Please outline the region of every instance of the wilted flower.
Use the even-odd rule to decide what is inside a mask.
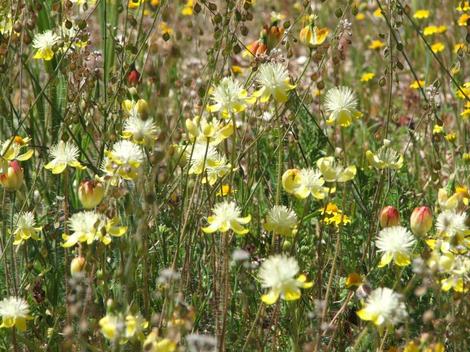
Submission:
[[[367,321],[371,321],[380,328],[391,327],[403,321],[407,316],[405,304],[402,301],[402,296],[391,289],[387,288],[378,288],[371,292],[366,301],[364,306],[361,310],[357,311],[357,315],[363,320]]]
[[[217,231],[226,232],[231,229],[238,235],[244,235],[250,231],[242,226],[248,224],[251,220],[251,216],[241,217],[241,212],[237,205],[232,201],[224,201],[220,203],[217,203],[213,208],[213,215],[208,217],[209,226],[201,228],[204,233],[213,233]]]
[[[306,282],[306,275],[299,275],[296,279],[295,277],[299,271],[299,267],[297,262],[294,258],[283,255],[274,255],[265,260],[262,264],[259,272],[259,276],[263,288],[268,288],[270,289],[268,293],[262,296],[262,301],[269,305],[274,304],[280,296],[281,299],[290,301],[299,299],[301,296],[300,288],[309,288],[313,286],[313,282]]]
[[[260,102],[267,102],[272,95],[276,101],[280,103],[284,103],[288,100],[288,96],[287,92],[295,88],[295,85],[290,84],[287,68],[283,64],[277,63],[266,63],[261,65],[258,71],[258,75],[257,82],[263,87],[254,94],[256,97],[260,97]]]
[[[224,77],[213,90],[211,95],[214,105],[209,106],[208,109],[211,112],[220,112],[223,118],[229,118],[232,114],[244,111],[247,105],[248,104],[253,104],[255,99],[248,97],[247,91],[243,88],[239,82],[230,77]]]
[[[293,194],[298,198],[303,199],[307,198],[310,194],[317,199],[324,199],[330,190],[323,186],[325,182],[320,171],[309,168],[307,169],[290,169],[285,172],[282,177],[282,184],[287,193]]]
[[[54,159],[44,166],[44,167],[49,170],[54,174],[59,174],[63,172],[66,168],[68,166],[82,170],[86,169],[77,159],[79,152],[78,148],[74,145],[68,142],[61,141],[57,144],[50,148],[50,156]]]
[[[401,266],[405,266],[411,263],[410,256],[411,249],[416,242],[411,233],[405,228],[401,226],[395,226],[382,229],[379,233],[376,240],[376,246],[379,252],[383,253],[378,267],[383,267],[390,263],[393,260],[396,265]]]
[[[325,181],[330,182],[346,182],[352,180],[355,176],[357,171],[355,166],[353,165],[345,167],[338,165],[335,161],[334,157],[323,157],[317,160],[317,166],[324,177]]]
[[[38,49],[33,57],[35,59],[42,59],[46,61],[50,61],[54,56],[53,46],[59,42],[60,38],[57,34],[53,33],[50,29],[44,32],[35,36],[32,44],[35,49]]]
[[[351,89],[347,87],[342,86],[340,87],[335,87],[331,89],[326,93],[325,104],[326,111],[330,114],[326,124],[333,125],[338,125],[342,127],[348,127],[354,119],[360,118],[363,115],[356,109],[357,105],[357,100],[355,95]]]
[[[422,206],[414,209],[411,215],[410,220],[410,226],[413,233],[418,236],[423,236],[431,229],[433,221],[432,214],[431,210],[427,206]]]
[[[31,212],[22,212],[14,216],[13,223],[16,228],[13,233],[15,237],[13,244],[16,245],[21,245],[25,241],[31,238],[35,240],[40,240],[39,234],[43,227],[37,227],[36,224],[33,213]]]
[[[382,209],[382,210],[379,216],[379,221],[382,228],[391,227],[399,225],[400,221],[400,215],[398,211],[395,207],[391,206],[387,206]]]
[[[297,216],[294,211],[282,205],[275,205],[268,213],[264,224],[264,228],[268,231],[272,232],[279,235],[286,236],[292,236],[296,234],[297,226]]]

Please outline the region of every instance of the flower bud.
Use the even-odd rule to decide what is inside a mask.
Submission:
[[[400,222],[400,216],[398,211],[395,207],[391,206],[387,206],[382,209],[382,210],[379,217],[379,221],[382,228],[390,227],[394,226],[398,226]]]
[[[104,196],[105,191],[104,186],[100,181],[96,180],[85,180],[80,183],[78,193],[79,199],[85,209],[91,209],[97,206],[102,200]]]
[[[77,257],[76,257],[71,261],[70,268],[71,275],[73,276],[81,272],[82,272],[86,262],[85,258],[81,256]]]
[[[414,234],[420,236],[424,235],[431,229],[433,221],[432,214],[431,210],[427,206],[422,206],[414,209],[411,215],[410,222],[411,229]]]
[[[127,78],[127,79],[129,86],[134,86],[138,84],[140,79],[140,73],[134,68],[128,73]]]
[[[146,120],[148,116],[148,103],[143,99],[139,99],[136,103],[136,109],[142,119],[142,120]]]
[[[5,168],[4,173],[0,174],[0,182],[3,187],[8,190],[14,191],[18,190],[21,186],[23,182],[24,174],[19,162],[16,160],[8,162],[8,167]]]

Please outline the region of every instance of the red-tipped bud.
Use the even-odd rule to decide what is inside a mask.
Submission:
[[[394,226],[398,226],[400,222],[400,215],[398,211],[395,207],[391,206],[387,206],[382,209],[382,210],[379,217],[379,221],[382,228],[390,227]]]
[[[411,215],[410,220],[410,226],[413,233],[418,236],[423,236],[431,229],[433,222],[432,212],[429,208],[425,206],[421,206],[414,209]]]
[[[140,79],[140,74],[134,67],[128,74],[127,79],[128,83],[130,86],[134,86],[138,84]]]
[[[23,182],[24,176],[23,170],[21,167],[19,162],[15,160],[8,162],[8,166],[5,173],[0,174],[0,184],[8,190],[16,191],[20,188]]]
[[[78,256],[80,257],[76,257],[71,261],[70,268],[71,275],[73,276],[83,271],[86,261],[84,257]]]
[[[100,181],[96,180],[85,180],[80,183],[78,193],[79,199],[85,209],[91,209],[97,206],[102,200],[104,196],[105,191],[104,186]]]

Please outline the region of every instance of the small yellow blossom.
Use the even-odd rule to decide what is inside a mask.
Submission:
[[[425,82],[424,80],[420,80],[416,81],[416,80],[412,82],[409,86],[410,88],[415,89],[424,88],[425,86]]]
[[[440,134],[444,132],[444,127],[441,125],[435,124],[433,128],[433,132],[432,130],[433,135]]]
[[[429,17],[430,13],[430,11],[422,9],[420,9],[415,12],[413,16],[416,19],[425,19]]]
[[[368,48],[374,50],[379,49],[385,46],[385,43],[380,40],[376,39],[377,40],[372,40]]]
[[[354,273],[350,273],[346,278],[345,283],[346,288],[356,287],[361,285],[363,283],[363,279],[361,275],[355,272],[352,272]]]
[[[416,241],[411,233],[405,228],[401,226],[394,226],[382,229],[377,236],[376,245],[378,252],[382,253],[381,261],[378,266],[383,267],[389,264],[393,260],[396,265],[401,266],[408,266],[411,262],[411,250]]]
[[[254,96],[259,97],[261,102],[267,102],[271,96],[279,103],[285,103],[288,99],[288,92],[296,87],[290,83],[287,67],[279,63],[265,63],[259,68],[258,73],[257,82],[261,85],[261,89],[255,92]]]
[[[359,11],[355,17],[356,20],[361,21],[365,20],[366,17],[364,13],[360,12]]]
[[[33,156],[34,150],[28,148],[30,139],[29,137],[24,138],[20,136],[16,136],[2,143],[2,147],[0,153],[0,162],[2,158],[7,161],[14,161],[12,160],[24,161],[28,160]],[[27,151],[23,151],[24,148]]]
[[[171,27],[168,26],[167,22],[162,21],[159,26],[160,33],[163,35],[171,35],[175,32],[174,31]]]
[[[37,227],[36,224],[33,213],[31,212],[25,212],[23,213],[19,213],[14,216],[14,223],[16,227],[15,231],[13,233],[15,237],[13,244],[16,245],[21,245],[25,241],[31,238],[35,240],[40,240],[39,234],[43,227]]]
[[[281,205],[275,205],[268,213],[264,224],[264,228],[268,231],[278,235],[290,237],[295,235],[297,232],[297,216],[295,212],[285,206]]]
[[[209,121],[204,117],[196,116],[192,119],[187,119],[185,123],[188,131],[188,135],[190,142],[194,143],[196,141],[202,144],[208,144],[215,146],[233,134],[234,130],[233,122],[231,120],[227,123],[223,123],[216,119],[215,118]]]
[[[465,13],[461,15],[458,20],[458,25],[461,26],[467,26],[468,20],[470,19],[470,15],[466,13]]]
[[[377,8],[373,13],[374,17],[381,18],[383,17],[383,14],[380,8]]]
[[[143,344],[143,350],[149,352],[173,352],[177,349],[177,344],[173,341],[167,338],[162,338],[158,337],[157,331],[154,330],[147,336]]]
[[[371,80],[375,77],[375,73],[371,72],[366,72],[361,75],[360,81],[363,82],[367,82]]]
[[[468,1],[459,1],[459,4],[456,8],[457,11],[462,12],[466,11],[470,11],[470,2]]]
[[[46,61],[51,61],[54,55],[53,47],[59,42],[60,38],[57,34],[54,33],[50,30],[40,34],[37,34],[34,38],[32,45],[37,51],[33,57],[35,59],[42,59]]]
[[[465,43],[456,43],[453,48],[453,52],[456,53],[458,53],[460,50],[464,51],[463,50],[467,49],[467,44]]]
[[[186,3],[181,11],[181,14],[184,16],[189,16],[193,15],[194,0],[187,0]]]
[[[325,28],[320,28],[314,25],[315,18],[314,14],[308,17],[308,25],[301,29],[299,36],[300,41],[305,44],[311,47],[315,47],[321,45],[326,39],[329,33],[329,29]]]
[[[282,184],[286,192],[294,195],[300,199],[306,199],[310,194],[317,199],[324,199],[328,193],[329,189],[323,186],[325,182],[320,172],[312,169],[289,169],[282,175]]]
[[[456,94],[458,98],[463,99],[467,99],[466,96],[469,97],[470,95],[470,82],[466,82],[460,87],[461,88],[456,90]]]
[[[444,44],[441,42],[437,42],[431,45],[431,49],[434,53],[438,53],[443,51],[445,48]]]
[[[449,142],[453,143],[455,142],[457,138],[457,134],[455,132],[451,132],[447,134],[446,134],[444,138]]]
[[[217,196],[221,196],[224,197],[229,195],[233,195],[236,191],[231,185],[227,184],[223,184],[221,187],[221,188],[216,194]]]
[[[324,215],[322,220],[325,224],[329,225],[333,225],[337,227],[341,225],[346,225],[351,223],[351,219],[340,210],[335,203],[329,203],[324,207],[320,208],[319,210],[322,215]]]
[[[439,34],[444,32],[447,30],[447,26],[441,25],[442,26],[429,25],[431,26],[426,26],[423,31],[423,34],[426,36],[431,36],[435,34]]]

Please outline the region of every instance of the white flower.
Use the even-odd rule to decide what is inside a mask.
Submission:
[[[355,95],[351,89],[347,87],[342,86],[340,87],[335,87],[331,89],[326,93],[325,102],[326,111],[331,114],[326,122],[330,125],[338,125],[342,127],[346,127],[350,125],[353,119],[361,116],[360,112],[356,110],[357,104],[357,100]]]
[[[63,234],[62,238],[65,241],[62,246],[66,248],[74,246],[77,242],[86,242],[90,244],[94,241],[98,231],[102,218],[99,214],[93,211],[87,211],[74,214],[69,220],[69,228],[73,233],[70,235]]]
[[[105,152],[106,156],[103,163],[103,169],[109,176],[114,177],[118,176],[128,180],[135,180],[138,176],[139,169],[144,160],[144,154],[139,146],[127,140],[123,140],[114,144],[113,149]]]
[[[247,224],[251,221],[251,216],[241,217],[241,211],[234,201],[224,201],[215,205],[212,211],[213,215],[208,217],[209,226],[201,228],[204,233],[213,233],[217,231],[224,232],[228,231],[230,229],[234,231],[237,235],[244,235],[250,231],[242,226],[243,225]]]
[[[391,289],[387,288],[378,288],[371,292],[366,301],[364,308],[358,311],[357,314],[362,320],[371,321],[380,328],[388,326],[392,326],[397,324],[404,320],[407,316],[406,307],[402,300],[402,296]]]
[[[255,93],[255,96],[260,97],[261,102],[267,102],[272,95],[277,102],[283,103],[288,100],[288,96],[287,92],[295,88],[295,85],[290,84],[287,68],[283,64],[277,63],[265,63],[260,66],[258,73],[257,82],[263,87]]]
[[[215,148],[211,145],[196,143],[193,148],[192,146],[188,146],[185,151],[187,158],[190,158],[190,165],[189,174],[199,175],[205,172],[208,172],[202,179],[202,183],[208,182],[211,185],[215,184],[218,178],[224,176],[230,171],[231,165],[227,161],[225,157],[219,154]]]
[[[295,235],[296,231],[297,217],[294,211],[289,209],[285,206],[281,205],[276,205],[268,212],[264,226],[265,229],[279,235],[290,236]]]
[[[21,212],[23,213],[15,214],[13,222],[15,224],[16,228],[14,232],[15,238],[14,245],[20,245],[22,242],[31,238],[38,240],[40,239],[38,235],[42,228],[40,227],[36,227],[34,216],[32,212]]]
[[[5,298],[0,302],[0,315],[2,318],[2,323],[0,326],[0,328],[8,328],[17,327],[19,331],[24,331],[26,328],[26,320],[32,319],[29,316],[29,306],[27,302],[23,299],[18,297],[11,297]]]
[[[50,30],[48,30],[41,34],[37,34],[34,38],[32,45],[37,51],[33,58],[38,59],[43,59],[46,61],[52,60],[54,53],[52,49],[55,44],[57,44],[60,39],[58,35],[54,33]]]
[[[133,143],[142,144],[148,146],[152,146],[157,138],[157,129],[152,119],[148,118],[145,120],[141,119],[137,114],[132,113],[129,118],[125,121],[123,133],[123,138],[132,138]]]
[[[50,148],[50,156],[54,159],[44,166],[44,167],[51,170],[53,174],[60,174],[69,166],[80,169],[85,169],[85,167],[81,165],[77,158],[79,154],[79,151],[77,147],[71,143],[62,141],[55,145]]]
[[[397,266],[405,266],[411,263],[410,257],[411,249],[416,241],[411,233],[405,228],[401,226],[394,226],[382,229],[379,233],[376,242],[376,246],[379,252],[383,253],[379,266],[382,267],[388,264],[393,260]]]
[[[465,213],[458,213],[450,210],[446,210],[438,215],[436,222],[436,229],[439,234],[443,234],[445,236],[451,237],[458,233],[461,233],[467,230],[467,227],[465,223],[466,219]]]
[[[224,118],[228,118],[231,114],[244,111],[247,105],[253,103],[254,99],[248,97],[247,91],[243,88],[239,82],[230,77],[224,77],[213,90],[212,94],[212,98],[214,105],[209,106],[208,109],[211,112],[216,112],[220,111]]]
[[[323,186],[325,182],[320,171],[309,168],[305,169],[289,169],[282,175],[282,184],[287,193],[294,194],[298,198],[303,199],[307,198],[311,194],[317,199],[324,199],[330,190]]]
[[[310,282],[306,282],[306,278],[303,274],[296,278],[295,277],[299,271],[299,267],[295,258],[284,256],[286,255],[275,255],[270,257],[263,262],[259,271],[259,277],[263,288],[270,288],[270,291],[266,294],[262,296],[262,301],[267,304],[273,304],[278,300],[279,296],[285,300],[295,300],[301,297],[300,288],[308,288],[314,285]]]

